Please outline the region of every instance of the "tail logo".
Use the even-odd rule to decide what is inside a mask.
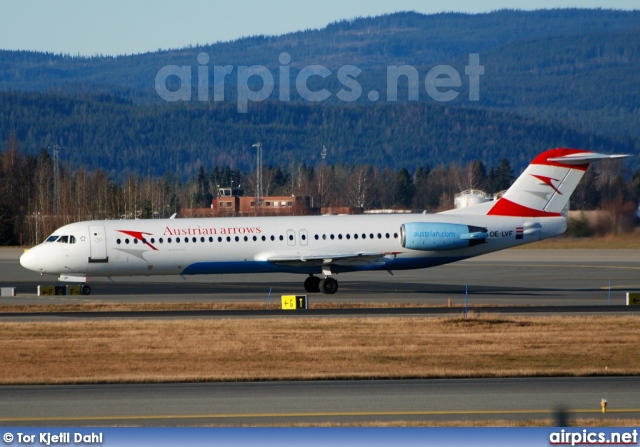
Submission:
[[[562,195],[562,191],[561,193],[553,184],[552,181],[559,182],[560,182],[560,180],[553,178],[545,176],[533,174],[529,174],[532,176],[540,180],[544,183],[549,186],[557,193],[561,195]]]

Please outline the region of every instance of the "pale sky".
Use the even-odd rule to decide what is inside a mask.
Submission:
[[[89,56],[98,54],[109,55],[131,54],[232,40],[253,35],[277,35],[307,29],[322,28],[333,21],[404,11],[431,13],[447,11],[478,13],[507,8],[529,10],[534,9],[575,7],[617,9],[640,9],[639,0],[456,0],[438,1],[416,0],[325,0],[312,2],[297,0],[180,0],[161,0],[147,1],[123,0],[4,0],[0,14],[0,49],[41,51]]]

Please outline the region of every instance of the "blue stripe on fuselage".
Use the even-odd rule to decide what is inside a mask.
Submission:
[[[210,274],[264,273],[274,273],[279,272],[309,274],[317,274],[322,273],[322,266],[316,266],[302,267],[279,265],[264,261],[243,261],[239,262],[200,262],[192,264],[185,268],[182,274],[187,275]],[[422,258],[409,258],[395,259],[384,263],[368,265],[341,265],[331,264],[331,271],[334,273],[341,273],[361,271],[391,270],[405,270],[427,268],[459,261],[467,258],[465,257],[424,257]]]

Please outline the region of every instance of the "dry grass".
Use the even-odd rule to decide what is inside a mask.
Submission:
[[[275,424],[259,424],[263,427],[381,427],[550,427],[557,426],[556,421],[552,418],[546,419],[514,420],[474,420],[440,421],[420,420],[422,421],[408,420],[386,421],[358,422],[346,422],[342,423],[336,422],[307,422]],[[635,427],[640,425],[640,419],[605,419],[581,418],[573,419],[569,417],[568,421],[572,426],[584,428],[587,427]],[[245,425],[252,427],[256,425]]]
[[[617,235],[594,236],[582,238],[574,237],[563,237],[563,236],[547,239],[518,247],[515,249],[610,249],[640,249],[640,232],[637,231],[632,233]]]
[[[278,380],[530,376],[640,375],[640,352],[637,348],[637,331],[639,316],[522,317],[493,317],[474,316],[467,320],[456,318],[350,318],[131,320],[116,320],[69,322],[0,322],[0,384],[198,381]]]
[[[223,311],[234,310],[266,310],[266,302],[250,302],[230,301],[228,302],[176,302],[156,303],[128,302],[118,303],[114,302],[96,303],[61,304],[34,304],[16,305],[10,304],[0,305],[0,314],[23,313],[81,312],[118,312],[141,311],[180,311],[219,310]],[[324,302],[314,301],[312,309],[348,309],[395,308],[425,308],[442,307],[442,304],[414,303],[394,303],[388,302],[384,303],[350,302]],[[276,300],[270,303],[269,310],[281,310],[281,303]],[[451,305],[460,308],[462,304]]]

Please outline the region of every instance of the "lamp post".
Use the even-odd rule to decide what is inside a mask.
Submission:
[[[256,209],[255,207],[256,213],[260,207],[261,209],[262,203],[262,145],[259,141],[251,146],[257,148],[257,154],[256,183]]]

